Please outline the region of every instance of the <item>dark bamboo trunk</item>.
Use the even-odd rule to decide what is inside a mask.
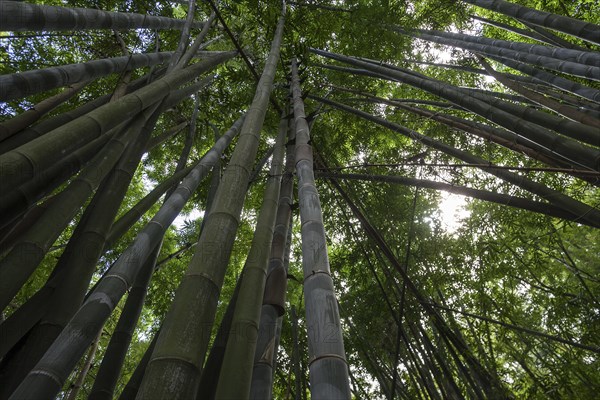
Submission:
[[[502,0],[463,0],[464,2],[504,14],[533,24],[539,26],[556,30],[567,34],[572,35],[596,44],[600,44],[600,26],[590,23],[572,18],[537,10],[506,1]]]
[[[0,5],[0,31],[49,31],[106,29],[121,30],[145,28],[152,29],[182,29],[186,20],[140,14],[131,13],[109,12],[95,9],[62,7],[32,4],[14,1],[2,1]],[[203,24],[197,23],[193,27],[199,27]]]
[[[111,269],[111,274],[105,276],[58,337],[30,374],[25,379],[13,394],[17,398],[51,398],[57,393],[73,368],[93,339],[93,333],[102,327],[114,308],[133,281],[152,249],[158,244],[167,228],[181,210],[202,179],[207,175],[225,147],[238,131],[243,119],[239,119],[205,157],[203,161],[191,171],[173,194],[161,208],[150,223],[148,223]],[[53,372],[43,372],[48,370]]]

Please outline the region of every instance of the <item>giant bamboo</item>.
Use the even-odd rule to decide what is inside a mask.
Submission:
[[[51,31],[105,29],[121,30],[145,28],[150,29],[180,29],[185,25],[185,20],[172,18],[131,13],[111,12],[94,9],[63,7],[33,4],[17,1],[1,1],[0,6],[0,31]],[[202,27],[202,23],[195,23],[194,28]]]
[[[530,90],[523,85],[510,79],[506,74],[494,70],[490,64],[486,62],[484,58],[478,56],[479,61],[489,74],[508,88],[547,108],[560,114],[570,119],[597,129],[592,130],[592,135],[586,136],[578,139],[583,141],[589,144],[596,145],[600,144],[600,136],[597,130],[600,129],[600,114],[597,119],[590,115],[580,111],[573,107],[564,104]]]
[[[382,182],[413,186],[444,191],[515,208],[522,209],[571,221],[576,220],[574,216],[560,208],[546,203],[515,196],[446,183],[429,180],[419,179],[401,176],[387,175],[359,174],[351,174],[324,172],[318,172],[316,177],[347,180],[361,180],[375,182]],[[586,223],[587,225],[597,227],[599,226]]]
[[[34,94],[60,87],[74,84],[129,70],[163,63],[171,59],[173,52],[161,52],[159,53],[137,54],[97,60],[76,64],[72,64],[4,75],[0,75],[0,101],[6,101],[18,99]]]
[[[77,172],[93,158],[103,147],[106,143],[110,141],[117,132],[115,130],[94,140],[72,153],[31,180],[20,186],[8,193],[0,197],[0,226],[4,226],[27,210],[31,206],[35,205],[37,201],[48,195],[61,184]]]
[[[160,106],[150,115],[139,118],[139,127],[132,127],[140,132],[135,140],[130,143],[118,162],[99,186],[98,190],[85,210],[52,274],[59,274],[64,270],[63,275],[58,284],[50,301],[50,310],[33,329],[15,356],[18,366],[7,367],[16,386],[37,362],[80,306],[99,258],[105,245],[105,240],[140,161],[155,124],[162,110]]]
[[[306,120],[296,61],[292,59],[292,97],[296,130],[296,143],[295,158],[298,181],[298,196],[302,230],[302,262],[304,274],[304,293],[306,304],[306,322],[308,329],[309,366],[311,387],[311,399],[350,399],[349,379],[338,307],[330,271],[322,213],[313,173],[313,164],[312,147],[309,143],[309,128]]]
[[[250,392],[250,399],[270,399],[272,395],[273,373],[277,350],[277,326],[280,322],[284,313],[285,297],[287,286],[287,276],[288,258],[291,244],[288,240],[291,233],[291,218],[293,199],[294,144],[295,130],[292,123],[289,124],[285,171],[282,181],[275,228],[263,298],[252,376],[252,382]]]
[[[140,129],[133,129],[125,129],[122,134],[115,136],[95,158],[68,186],[37,221],[22,236],[20,240],[0,262],[0,308],[3,310],[33,272],[48,250],[90,195],[98,186],[118,160],[128,143],[139,135]]]
[[[396,79],[431,93],[447,99],[464,108],[472,111],[514,132],[561,154],[579,164],[594,170],[600,170],[600,152],[567,138],[561,137],[531,122],[516,118],[512,115],[489,104],[471,96],[467,97],[450,85],[424,77],[414,73],[407,73],[396,67],[388,68],[354,58],[315,49],[310,49],[314,53],[370,70],[379,74],[387,75],[391,78]]]
[[[252,367],[259,327],[261,305],[263,300],[260,294],[264,291],[268,264],[277,213],[281,182],[281,173],[283,169],[284,141],[286,137],[288,123],[284,115],[282,115],[270,169],[251,247],[246,260],[238,298],[233,317],[216,392],[216,398],[245,399],[249,398],[252,375]]]
[[[598,226],[598,221],[600,221],[600,211],[593,207],[578,201],[557,191],[519,175],[508,171],[497,169],[488,169],[487,172],[544,198],[552,204],[568,212],[573,214],[576,219],[585,219],[588,223]],[[319,101],[384,126],[414,140],[418,140],[422,143],[468,163],[483,165],[491,165],[488,161],[464,151],[457,149],[430,138],[417,132],[379,117],[374,116],[364,112],[330,100],[311,96],[313,98]]]
[[[552,167],[560,166],[566,168],[571,166],[568,160],[564,160],[560,155],[544,147],[519,136],[507,130],[486,124],[484,124],[461,118],[448,114],[431,111],[421,107],[408,106],[399,99],[390,100],[373,96],[369,94],[358,92],[369,101],[373,102],[387,104],[423,116],[468,133],[473,134],[501,145],[516,152],[525,154]],[[340,87],[335,88],[339,90],[357,93],[357,91]]]
[[[551,46],[542,45],[488,38],[481,36],[477,36],[460,33],[448,32],[434,30],[416,29],[408,30],[398,27],[392,28],[399,32],[409,35],[419,37],[423,36],[429,40],[435,40],[435,37],[482,45],[486,45],[498,48],[503,48],[526,54],[537,55],[560,60],[597,67],[600,63],[600,53],[591,51],[584,51]]]
[[[580,77],[592,80],[600,81],[600,67],[592,65],[583,65],[577,62],[565,61],[555,58],[541,55],[531,54],[521,51],[516,51],[508,48],[468,41],[462,40],[424,33],[426,31],[419,31],[417,32],[405,33],[415,37],[441,44],[447,45],[477,52],[492,56],[507,58],[526,63]]]
[[[157,246],[153,249],[136,277],[127,297],[123,310],[112,336],[99,369],[89,398],[94,400],[105,399],[109,400],[113,398],[113,393],[129,347],[130,342],[144,303],[151,277],[157,266],[157,259],[162,247],[162,239]],[[188,159],[196,132],[196,121],[198,114],[200,96],[196,96],[194,107],[184,145],[176,166],[175,172],[183,170]],[[176,188],[175,184],[167,193],[165,197],[165,202]]]
[[[595,89],[551,73],[514,60],[501,57],[489,56],[489,58],[493,59],[509,67],[531,76],[542,82],[576,95],[592,101],[596,103],[600,103],[600,90]]]
[[[50,398],[56,395],[72,370],[93,339],[95,334],[105,322],[121,298],[132,283],[151,250],[157,245],[165,231],[179,213],[200,182],[209,172],[223,150],[240,129],[243,120],[241,117],[219,140],[196,167],[189,173],[173,194],[163,205],[154,217],[142,230],[113,266],[110,274],[104,276],[98,285],[46,353],[13,394],[13,398]]]
[[[553,130],[574,139],[597,146],[600,146],[600,137],[595,128],[585,125],[557,116],[540,111],[530,107],[525,107],[501,100],[501,96],[497,96],[494,92],[472,88],[461,88],[455,90],[466,92],[469,96],[482,101],[500,110],[519,118],[524,121],[533,123],[542,127]],[[587,152],[587,156],[590,160],[597,159],[600,155],[593,155],[597,149],[593,149],[566,138],[557,140],[563,142],[566,148],[570,147],[578,148],[584,152]],[[530,136],[522,135],[530,139],[537,138],[537,142],[547,146],[547,143],[557,139],[552,139],[552,132],[545,132],[538,127],[538,131],[531,131]],[[383,66],[402,73],[415,75],[417,77],[444,85],[444,83],[439,81],[434,80],[424,75],[419,74],[388,64]],[[574,164],[578,163],[578,159],[571,154],[571,159]],[[464,106],[463,108],[472,110],[474,109]],[[374,62],[371,59],[366,61]],[[493,114],[493,110],[488,113]],[[567,149],[567,153],[572,152]],[[531,129],[535,128],[534,124]]]
[[[463,0],[464,2],[504,14],[520,20],[528,22],[538,26],[548,28],[571,35],[575,36],[593,43],[600,44],[600,26],[591,23],[564,16],[554,14],[538,10],[501,0]]]
[[[0,141],[4,141],[9,137],[33,124],[47,113],[67,101],[83,89],[90,81],[82,81],[66,88],[61,92],[38,103],[26,111],[6,121],[0,122]]]
[[[0,142],[0,154],[3,154],[20,146],[57,128],[87,113],[108,102],[111,98],[112,94],[109,93],[98,97],[73,109],[45,119],[37,124],[22,130],[18,134],[8,138]],[[135,91],[145,85],[148,76],[144,76],[130,83],[127,87],[129,93]]]
[[[207,217],[194,255],[186,273],[176,293],[175,298],[166,318],[137,398],[189,399],[194,397],[201,372],[201,364],[205,356],[216,309],[217,302],[237,229],[239,216],[242,208],[251,168],[257,152],[260,130],[264,120],[278,60],[283,30],[284,16],[279,21],[264,70],[258,84],[254,98],[234,152],[217,191],[212,209]],[[195,307],[196,302],[202,303],[202,307]]]
[[[0,155],[0,191],[5,192],[33,177],[82,145],[105,133],[112,128],[134,116],[146,108],[167,96],[180,85],[202,73],[233,57],[236,52],[227,52],[209,58],[182,70],[173,73],[121,98],[114,102],[106,104],[34,140],[23,145],[16,150]]]

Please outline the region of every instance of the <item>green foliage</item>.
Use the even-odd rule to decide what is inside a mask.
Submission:
[[[439,208],[445,196],[430,190],[349,180],[341,183],[380,233],[424,296],[437,304],[596,347],[600,346],[600,234],[597,229],[500,205],[470,199],[464,204],[468,212],[453,231],[446,228],[447,213]],[[307,52],[310,47],[387,62],[450,84],[507,93],[506,88],[478,74],[410,62],[440,62],[480,69],[472,54],[435,46],[387,30],[391,23],[405,28],[456,29],[507,40],[537,43],[517,34],[469,20],[470,13],[523,29],[527,27],[502,15],[452,1],[353,0],[349,1],[298,1],[290,4],[273,99],[284,108],[287,100],[286,76],[290,57],[300,57],[304,70],[304,90],[388,119],[500,165],[521,169],[545,167],[542,163],[498,145],[391,106],[366,101],[363,95],[337,90],[337,86],[386,98],[440,101],[438,97],[400,83],[324,69],[317,65],[329,62]],[[376,248],[340,196],[326,180],[317,178],[334,278],[340,306],[347,353],[356,397],[386,398],[397,363],[398,383],[407,398],[416,398],[425,392],[413,358],[427,359],[427,347],[415,332],[420,327],[428,335],[460,389],[467,394],[469,386],[440,336],[440,332],[412,294],[402,295],[403,280]],[[516,398],[532,399],[555,398],[590,399],[596,397],[600,382],[600,361],[597,354],[454,312],[440,311],[449,325],[460,331],[472,351],[487,369],[497,374]],[[312,144],[328,165],[362,173],[397,175],[428,179],[540,200],[534,196],[475,168],[458,165],[456,160],[379,126],[306,99],[306,113],[316,112],[311,135]],[[183,212],[189,217],[167,231],[159,261],[188,246],[156,271],[116,390],[122,390],[169,308],[180,281],[195,250],[202,217],[206,209],[210,180],[204,181]],[[57,32],[51,36],[0,33],[0,75],[9,73],[122,55],[113,32],[107,31]],[[214,143],[213,125],[222,134],[250,104],[257,83],[239,57],[216,69],[214,83],[194,95],[201,97],[195,139],[188,163],[198,160]],[[308,380],[307,346],[301,278],[300,221],[295,217],[289,274],[287,306],[295,306],[299,317],[302,377],[295,377],[292,354],[292,324],[285,313],[275,377],[274,398],[287,398],[294,389],[294,379]],[[260,74],[280,10],[269,1],[219,1],[220,13]],[[119,211],[119,217],[174,171],[188,128],[145,154]],[[215,319],[220,321],[244,264],[253,233],[267,171],[265,167],[250,187]],[[570,175],[544,170],[522,170],[521,174],[594,207],[600,204],[599,187]],[[184,18],[188,7],[170,2],[44,1],[44,3]],[[42,287],[80,217],[73,220],[36,271],[3,314],[4,319]],[[595,23],[600,21],[600,4],[594,1],[530,0],[518,3]],[[130,52],[154,52],[157,38],[162,52],[176,48],[179,31],[134,30],[120,33]],[[43,118],[57,115],[114,90],[119,82],[116,75],[95,80],[77,95]],[[160,200],[100,261],[92,283],[98,280],[160,207]],[[190,118],[194,102],[190,97],[161,115],[156,125],[154,136]],[[58,90],[0,104],[0,121],[7,120],[52,95]],[[280,115],[272,106],[266,116],[258,157],[271,147]],[[488,124],[485,119],[461,109],[422,105],[425,109]],[[119,315],[117,311],[106,324],[95,360],[101,359]],[[225,35],[207,49],[218,51],[234,49],[230,39],[220,30],[212,29],[209,38]],[[395,353],[402,296],[403,329],[407,337]],[[99,360],[91,370],[79,397],[87,397]],[[199,1],[196,20],[204,20],[210,9]],[[580,40],[556,34],[578,46],[589,46]],[[232,149],[225,151],[221,169],[226,167]],[[132,79],[145,75],[150,69],[135,70]]]

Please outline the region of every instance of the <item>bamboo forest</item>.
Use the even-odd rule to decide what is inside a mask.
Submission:
[[[0,400],[85,399],[155,400],[266,399],[301,400],[392,399],[597,399],[600,392],[600,3],[596,0],[131,0],[0,0]]]

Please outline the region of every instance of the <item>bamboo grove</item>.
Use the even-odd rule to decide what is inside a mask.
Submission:
[[[474,0],[241,2],[227,1],[88,2],[83,0],[24,2],[0,0],[0,399],[481,399],[593,399],[600,389],[600,6],[595,2]]]

